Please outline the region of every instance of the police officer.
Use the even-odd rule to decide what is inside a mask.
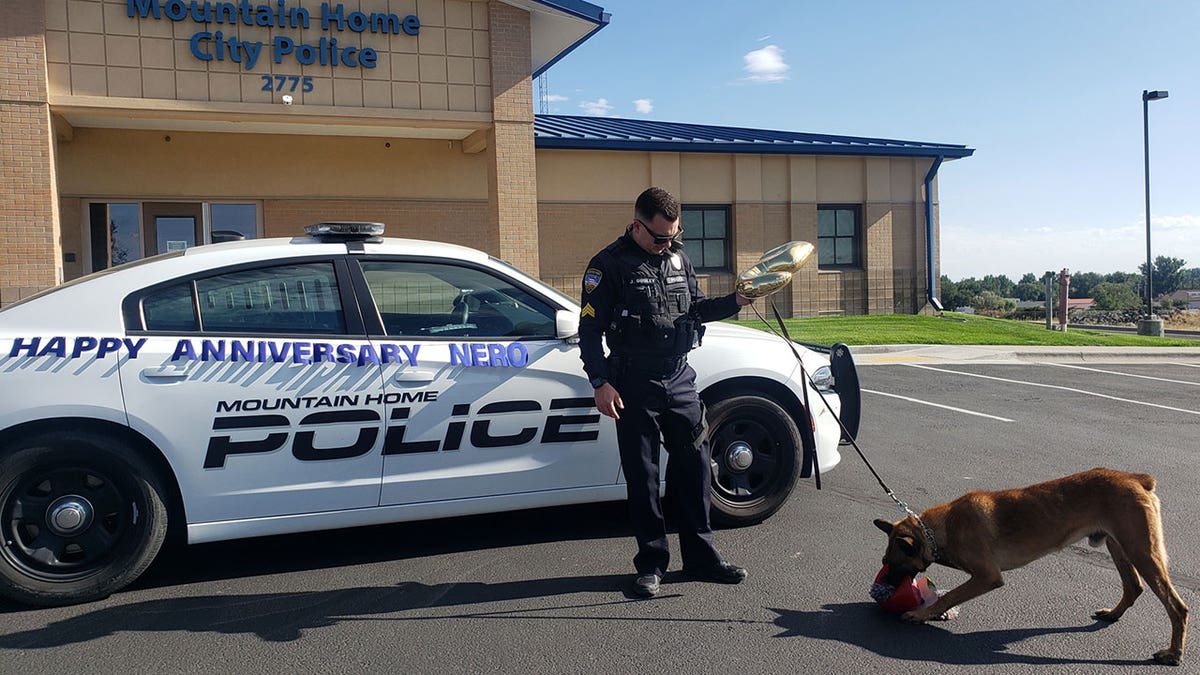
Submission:
[[[592,258],[583,277],[580,335],[581,356],[600,413],[615,419],[621,463],[627,484],[628,503],[638,551],[634,559],[634,592],[641,597],[653,597],[668,566],[669,552],[659,491],[660,432],[669,456],[666,481],[678,511],[680,547],[684,574],[696,579],[735,584],[747,578],[745,569],[725,562],[714,546],[709,518],[711,458],[703,409],[695,384],[696,373],[687,363],[687,353],[700,342],[704,322],[728,318],[753,300],[734,294],[708,300],[699,289],[692,264],[682,249],[679,201],[661,188],[649,188],[637,198],[633,221],[623,235]],[[606,358],[601,339],[606,337],[610,353]]]

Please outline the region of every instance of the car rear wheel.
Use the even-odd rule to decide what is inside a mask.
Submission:
[[[803,453],[803,442],[796,426],[787,411],[773,400],[759,396],[743,395],[724,399],[712,405],[707,415],[712,463],[711,517],[715,523],[727,526],[743,526],[761,522],[781,508],[795,486]]]
[[[133,581],[151,564],[168,531],[163,482],[150,464],[114,438],[90,432],[55,431],[28,437],[10,445],[0,460],[0,594],[26,604],[46,606],[70,604],[104,598]]]

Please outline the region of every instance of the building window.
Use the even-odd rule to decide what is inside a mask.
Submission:
[[[862,243],[860,220],[860,207],[856,205],[820,205],[817,210],[818,220],[818,259],[819,269],[860,268]]]
[[[211,243],[258,238],[258,209],[256,204],[250,203],[214,203],[210,205]]]
[[[685,252],[696,270],[725,271],[729,269],[729,208],[724,206],[682,206],[683,243]]]
[[[106,202],[88,202],[87,248],[91,271],[98,271],[151,256],[210,243],[257,238],[261,231],[261,209],[259,203],[167,202],[148,201]]]

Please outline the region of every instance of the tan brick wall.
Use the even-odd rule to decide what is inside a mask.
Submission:
[[[534,148],[531,67],[530,18],[529,12],[492,0],[488,3],[494,124],[488,135],[488,183],[491,202],[488,223],[481,246],[494,255],[535,276],[540,273],[536,167]]]
[[[320,1],[285,2],[287,9],[302,6],[310,11],[309,28],[244,26],[241,22],[204,25],[195,21],[129,17],[123,0],[20,0],[22,4],[44,4],[50,87],[53,94],[197,101],[257,103],[280,102],[285,93],[293,96],[297,104],[335,106],[339,108],[383,108],[440,111],[488,112],[492,103],[489,60],[488,17],[484,4],[467,0],[354,0],[342,3],[345,13],[416,15],[421,23],[419,35],[324,30],[320,18]],[[372,48],[379,54],[374,68],[300,64],[292,53],[276,64],[270,52],[276,36],[290,38],[298,46],[335,38],[339,47]],[[225,54],[223,59],[201,60],[191,53],[190,38],[198,32],[222,33],[223,38],[264,44],[251,71]],[[311,92],[286,80],[283,89],[276,92],[274,80],[266,92],[264,76],[311,77]],[[206,42],[205,51],[215,55],[214,43]]]
[[[386,224],[386,236],[434,240],[479,248],[478,239],[487,219],[488,203],[482,200],[384,200],[289,199],[285,200],[264,200],[263,205],[264,237],[282,237],[300,235],[306,225],[322,221],[345,220],[381,222]]]
[[[54,165],[53,136],[46,89],[45,30],[44,8],[40,3],[18,0],[3,0],[0,4],[0,102],[0,307],[58,282],[61,278],[57,199]]]
[[[867,314],[889,314],[894,312],[893,241],[892,212],[890,204],[866,204],[862,210],[865,239],[864,244],[864,265],[868,285],[867,292]]]
[[[894,302],[894,312],[908,314],[917,312],[925,301],[926,287],[924,274],[925,264],[925,241],[923,222],[918,222],[917,213],[918,205],[911,203],[893,203],[891,207],[892,211],[892,247]]]

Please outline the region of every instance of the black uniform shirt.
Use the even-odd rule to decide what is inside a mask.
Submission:
[[[685,275],[691,298],[690,314],[701,322],[720,320],[737,314],[740,310],[734,293],[717,298],[706,298],[699,288],[692,263],[682,250],[668,250],[664,255],[654,256],[646,252],[626,233],[591,259],[584,275],[581,299],[582,310],[579,330],[581,354],[585,372],[593,383],[610,378],[601,339],[616,325],[615,308],[626,304],[627,280],[636,267],[649,261],[659,270],[659,281],[665,284],[669,276],[681,274]],[[678,256],[682,268],[676,270],[671,259]],[[637,265],[630,266],[622,258],[636,261]]]

